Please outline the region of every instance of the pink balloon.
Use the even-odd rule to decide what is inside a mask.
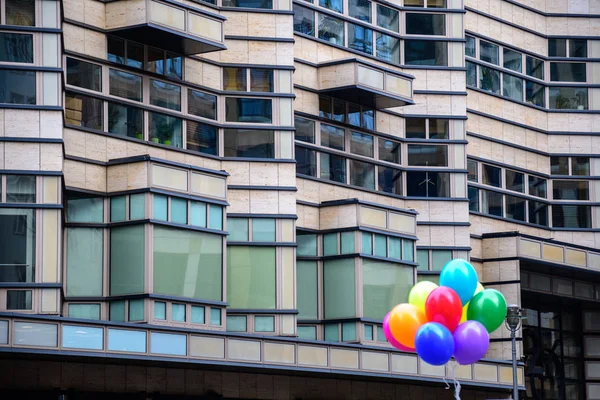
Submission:
[[[383,331],[386,338],[389,343],[396,348],[402,351],[409,352],[415,352],[415,349],[405,346],[398,342],[393,336],[390,330],[389,325],[389,321],[390,315],[389,313],[384,317],[383,324]]]

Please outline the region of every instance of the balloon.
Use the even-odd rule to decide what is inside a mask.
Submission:
[[[462,314],[462,304],[458,295],[455,291],[447,287],[439,287],[434,290],[431,293],[428,297],[425,304],[426,316],[428,321],[440,323],[452,332],[456,329],[459,324]]]
[[[467,314],[468,320],[474,320],[480,322],[487,330],[490,333],[500,327],[506,317],[507,311],[506,301],[503,295],[498,291],[494,289],[486,289],[474,296],[470,302]]]
[[[416,350],[419,356],[427,363],[433,365],[442,365],[448,362],[454,353],[455,348],[453,336],[447,328],[440,324],[435,322],[430,322],[423,325],[418,331],[415,340]]]
[[[429,295],[434,289],[438,288],[438,285],[432,282],[428,281],[422,281],[413,286],[409,293],[408,299],[408,303],[413,305],[420,309],[421,311],[425,312],[425,303]]]
[[[465,304],[462,310],[462,316],[460,322],[461,324],[466,321],[467,321],[467,312],[470,302],[466,304]],[[477,288],[474,295],[475,295],[484,290],[484,287],[478,282],[477,284]]]
[[[485,327],[480,323],[476,321],[468,321],[459,325],[453,334],[455,347],[454,352],[454,356],[457,362],[462,365],[466,365],[474,363],[480,360],[485,354],[489,346],[489,335]]]
[[[415,350],[414,348],[410,348],[403,345],[396,340],[393,336],[391,332],[389,327],[389,323],[390,313],[389,313],[384,317],[383,324],[383,331],[386,338],[389,343],[393,346],[399,350],[409,352],[414,352]]]
[[[401,344],[410,348],[415,348],[415,337],[418,330],[421,326],[427,322],[425,314],[414,305],[403,303],[394,307],[390,313],[389,325],[392,336]]]
[[[455,291],[459,296],[463,306],[471,300],[476,289],[478,280],[477,273],[471,264],[464,260],[460,259],[453,259],[446,264],[442,270],[440,276],[440,286],[444,286],[449,287]]]

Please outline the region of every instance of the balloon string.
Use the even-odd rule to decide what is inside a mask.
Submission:
[[[460,383],[455,377],[455,369],[458,365],[459,364],[455,361],[454,360],[451,366],[451,377],[454,384],[454,394],[455,400],[461,400],[460,397],[460,393],[461,387]]]

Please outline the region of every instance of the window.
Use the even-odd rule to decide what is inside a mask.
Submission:
[[[226,121],[231,122],[258,123],[272,123],[272,99],[242,98],[226,98]]]
[[[447,66],[448,62],[448,46],[447,42],[435,41],[413,40],[405,40],[405,63],[408,65],[434,65]]]
[[[312,36],[316,35],[315,34],[315,12],[305,7],[294,4],[293,10],[294,12],[294,16],[293,20],[294,26],[294,32],[300,33]]]
[[[65,124],[70,125],[79,126],[99,130],[103,130],[103,100],[83,95],[78,95],[70,93],[65,93]]]
[[[319,96],[319,116],[325,118],[340,122],[344,122],[354,126],[361,127],[372,130],[374,129],[374,110],[365,108],[358,105],[325,96]]]
[[[524,174],[522,173],[510,170],[505,170],[505,175],[506,189],[515,191],[523,193],[525,192],[524,181]]]
[[[247,91],[247,73],[245,68],[227,67],[223,68],[223,72],[224,90],[233,91]]]
[[[149,46],[145,46],[135,42],[111,36],[107,36],[107,59],[110,61],[136,68],[143,69],[158,74],[167,76],[176,79],[183,79],[183,56]]]
[[[477,87],[477,65],[474,63],[467,61],[466,62],[466,85],[472,87]]]
[[[587,40],[583,39],[569,39],[569,57],[578,57],[583,58],[587,57]]]
[[[6,295],[6,310],[32,310],[32,290],[7,290]]]
[[[227,292],[228,294],[227,299],[231,308],[274,309],[276,306],[276,285],[275,248],[265,247],[250,247],[236,246],[227,248]]]
[[[274,92],[274,75],[273,70],[269,69],[263,69],[251,68],[250,71],[250,91],[255,92]]]
[[[562,57],[567,57],[567,39],[548,39],[548,52],[549,56]]]
[[[295,150],[296,162],[296,173],[299,174],[311,176],[316,176],[316,158],[317,154],[316,151],[301,147],[296,146]]]
[[[149,132],[149,140],[152,142],[175,147],[182,148],[182,119],[154,112],[150,112],[148,120]]]
[[[210,324],[213,325],[221,325],[221,309],[211,307],[210,310]]]
[[[399,32],[399,12],[391,8],[378,4],[377,5],[377,24],[379,27],[391,30],[395,32]]]
[[[377,31],[376,38],[376,57],[395,63],[400,64],[400,40],[397,38],[378,32]]]
[[[524,198],[513,196],[507,195],[505,196],[506,206],[506,218],[509,218],[521,221],[526,221],[525,210],[525,202],[526,202]]]
[[[500,72],[496,70],[486,67],[480,66],[479,88],[486,91],[496,94],[500,94]]]
[[[274,147],[274,131],[262,130],[236,129],[225,129],[224,134],[224,156],[229,157],[269,158],[275,158]]]
[[[319,20],[319,30],[318,37],[323,40],[327,41],[332,44],[343,46],[344,44],[344,21],[340,19],[323,14],[318,14]],[[321,2],[329,2],[329,0],[321,0]]]
[[[571,157],[571,175],[586,176],[590,176],[590,159],[587,157]]]
[[[529,217],[529,223],[537,224],[539,225],[548,226],[548,205],[544,203],[530,200],[528,201]]]
[[[407,171],[406,174],[406,179],[407,195],[410,197],[449,197],[450,193],[450,173],[439,172]]]
[[[436,14],[414,13],[406,13],[406,34],[429,35],[445,35],[446,31],[445,20],[445,14]]]
[[[166,320],[166,303],[164,302],[154,302],[154,318],[160,320]]]
[[[583,58],[587,57],[587,40],[583,39],[558,39],[554,38],[548,40],[548,53],[550,57],[579,57]]]
[[[311,261],[297,261],[296,272],[297,299],[298,315],[298,319],[318,319],[318,273],[317,262]]]
[[[36,203],[36,177],[27,175],[6,175],[6,203]]]
[[[552,223],[553,227],[562,228],[591,228],[591,206],[567,205],[552,205]]]
[[[355,298],[356,298],[355,277],[355,262],[353,258],[343,259],[327,261],[323,261],[323,286],[324,308],[324,319],[346,318],[355,317],[356,313]]]
[[[357,25],[350,23],[347,24],[348,30],[348,47],[355,50],[368,54],[373,54],[373,42],[372,44],[373,36],[373,31],[360,25]]]
[[[551,175],[569,175],[569,157],[563,156],[552,156],[550,160],[551,162]]]
[[[350,184],[356,186],[362,187],[367,189],[374,190],[375,188],[375,166],[371,164],[354,160],[350,160]]]
[[[226,318],[226,327],[227,331],[234,332],[247,332],[247,317],[239,315],[228,315]]]
[[[70,303],[68,306],[68,316],[72,318],[76,318],[96,320],[100,320],[100,304],[83,304]]]
[[[183,61],[183,57],[166,51],[148,46],[147,51],[147,55],[146,70],[158,74],[167,76],[176,79],[182,79]]]
[[[408,144],[408,165],[413,166],[448,166],[448,146],[442,145],[418,145]]]
[[[412,267],[408,267],[392,263],[363,259],[362,277],[363,285],[363,314],[364,318],[380,319],[392,308],[396,305],[407,301],[409,292],[414,283],[413,272]]]
[[[429,125],[428,123],[429,131],[428,129],[429,139],[449,139],[449,120],[445,119],[428,119]]]
[[[540,178],[533,176],[529,175],[528,178],[529,190],[529,194],[537,197],[546,198],[546,179]]]
[[[112,228],[110,234],[110,295],[114,296],[116,295],[142,293],[144,292],[144,242],[145,238],[143,225],[131,226]]]
[[[549,87],[549,108],[554,109],[571,109],[584,110],[588,109],[588,88],[562,87]]]
[[[543,80],[544,78],[544,74],[543,61],[526,55],[526,74],[532,77]]]
[[[189,150],[197,151],[201,153],[216,155],[218,150],[217,145],[217,128],[213,126],[193,121],[187,121],[187,144],[186,148]]]
[[[181,111],[181,87],[176,85],[161,81],[150,79],[150,104],[160,107],[178,111]]]
[[[466,35],[465,37],[466,41],[465,48],[465,52],[466,56],[475,58],[476,56],[476,40],[474,37]]]
[[[337,12],[339,13],[343,13],[343,1],[341,0],[319,0],[319,6],[324,7]]]
[[[143,98],[142,95],[142,77],[138,75],[112,69],[109,69],[109,91],[110,95],[121,97],[131,100],[141,102]]]
[[[469,180],[467,181],[478,182],[478,163],[475,161],[467,159],[468,179]]]
[[[17,209],[5,208],[0,208],[0,282],[35,282],[35,277],[36,229],[35,210],[21,208]]]
[[[194,90],[190,89],[188,91],[188,113],[201,117],[207,118],[215,120],[218,117],[216,116],[217,110],[217,96]]]
[[[108,129],[109,133],[113,133],[119,135],[143,140],[143,111],[139,108],[108,102]]]
[[[91,197],[75,192],[70,192],[67,196],[67,222],[92,222],[101,223],[104,221],[103,210],[103,205],[104,199],[100,197]]]
[[[500,168],[485,164],[482,164],[482,172],[483,176],[482,183],[493,186],[498,187],[502,187],[501,178],[501,170]]]
[[[33,35],[29,34],[24,34],[1,32],[0,35],[0,61],[4,62],[27,63],[33,63]]]
[[[3,69],[0,72],[0,103],[11,104],[36,104],[36,71],[31,71]]]
[[[175,322],[186,322],[186,305],[184,304],[173,303],[172,305],[171,303],[171,320]]]
[[[350,151],[354,154],[356,154],[369,157],[373,157],[373,136],[371,135],[361,133],[352,131],[350,138]]]
[[[237,241],[249,241],[249,227],[248,229],[249,222],[247,218],[227,218],[227,227],[229,231],[228,241],[236,242]]]
[[[325,153],[320,153],[320,178],[342,183],[346,183],[346,159],[343,157],[331,154]]]
[[[505,68],[518,72],[522,72],[522,54],[516,51],[511,50],[504,47],[503,52],[503,64]]]
[[[191,306],[191,321],[192,323],[205,324],[205,307],[201,306]]]
[[[482,196],[482,212],[486,214],[502,217],[503,215],[503,195],[497,192],[485,190],[481,190]]]
[[[526,80],[526,102],[540,107],[545,107],[545,86]]]
[[[271,9],[273,8],[273,4],[272,0],[223,0],[223,7],[233,7],[248,8]]]
[[[6,25],[34,26],[35,26],[35,0],[5,0]]]
[[[384,161],[400,164],[400,159],[401,143],[393,141],[388,139],[378,138],[379,150],[379,160]]]
[[[553,192],[553,198],[556,200],[589,200],[589,181],[563,180],[552,180]]]
[[[321,123],[321,145],[334,149],[339,150],[345,150],[345,133],[344,129]]]
[[[351,17],[370,23],[371,21],[371,1],[365,0],[348,0],[348,5],[349,9],[348,12]]]
[[[310,340],[315,340],[317,339],[317,335],[316,326],[298,326],[297,329],[297,334],[299,339]]]
[[[317,243],[316,234],[306,233],[301,231],[297,231],[296,238],[297,246],[297,256],[317,256]]]
[[[252,220],[252,242],[276,242],[276,236],[275,219],[267,218],[256,218]]]
[[[303,141],[310,143],[315,143],[315,122],[311,120],[295,116],[294,125],[296,129],[295,136],[295,140]]]
[[[89,296],[102,296],[103,264],[103,255],[104,251],[103,242],[103,229],[99,228],[66,228],[67,253],[66,256],[67,260],[66,281],[66,296],[84,297]]]
[[[451,250],[431,250],[431,271],[441,271],[446,264],[453,259],[453,255]]]
[[[479,210],[479,189],[474,187],[469,186],[468,188],[469,210],[470,211],[478,212]]]
[[[503,80],[503,96],[508,97],[514,100],[523,101],[523,79],[504,73],[502,74]]]
[[[499,65],[499,46],[482,40],[480,40],[480,56],[479,58],[483,61],[497,65]]]
[[[574,82],[586,82],[586,63],[564,63],[550,62],[550,73],[551,81]]]

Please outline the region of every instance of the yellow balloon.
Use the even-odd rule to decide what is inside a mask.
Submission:
[[[411,304],[415,306],[424,313],[425,311],[425,303],[429,295],[434,289],[438,288],[438,285],[430,281],[422,281],[414,285],[409,294],[408,300],[409,304]]]
[[[467,312],[470,302],[468,302],[463,308],[462,312],[462,316],[460,322],[461,323],[467,321]],[[476,290],[473,296],[474,296],[485,289],[484,288],[478,281],[477,285]]]

